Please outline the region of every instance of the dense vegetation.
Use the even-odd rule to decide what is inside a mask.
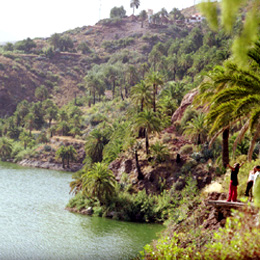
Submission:
[[[68,207],[80,211],[90,208],[94,215],[124,220],[168,223],[168,230],[163,238],[153,245],[146,246],[142,257],[149,259],[213,259],[226,259],[228,255],[232,259],[251,259],[258,254],[258,227],[247,221],[249,213],[234,213],[235,217],[227,221],[225,227],[216,232],[213,239],[211,232],[198,225],[198,218],[205,195],[199,191],[198,179],[193,167],[199,165],[202,171],[206,168],[207,172],[214,171],[213,179],[222,182],[222,188],[227,189],[226,181],[215,179],[223,174],[232,152],[232,160],[245,161],[247,155],[248,165],[240,172],[241,183],[246,183],[248,171],[253,165],[252,159],[259,158],[259,85],[260,45],[257,41],[247,53],[247,67],[241,68],[231,54],[230,48],[234,35],[228,35],[222,29],[217,32],[211,30],[206,21],[186,26],[184,17],[179,10],[173,9],[169,14],[164,8],[158,14],[154,14],[148,26],[160,28],[160,33],[133,34],[126,37],[115,36],[113,40],[105,40],[95,46],[85,41],[74,41],[71,37],[76,35],[81,29],[76,29],[61,35],[55,34],[41,44],[29,38],[14,44],[9,43],[2,47],[2,56],[15,60],[18,54],[38,55],[55,62],[55,55],[63,53],[80,54],[83,67],[75,67],[65,75],[82,79],[73,87],[85,94],[79,97],[75,95],[68,104],[58,105],[56,94],[63,91],[59,86],[64,73],[29,71],[44,78],[44,83],[34,88],[34,96],[30,101],[24,100],[18,103],[13,114],[0,119],[0,159],[18,162],[25,158],[39,158],[40,154],[46,154],[46,161],[51,154],[56,163],[61,163],[64,169],[69,169],[74,162],[82,164],[82,169],[73,174],[73,180],[70,184],[71,190],[75,195],[69,202]],[[187,93],[195,88],[198,93],[192,106],[188,107],[179,121],[171,122],[171,117],[180,105],[183,98]],[[122,157],[134,160],[135,167],[131,174],[124,172],[116,178],[111,169],[111,164]],[[103,26],[116,26],[124,21],[125,12],[122,7],[111,9],[110,18],[99,23]],[[160,176],[154,181],[148,170],[165,167],[168,172],[173,170],[174,185],[170,185]],[[188,140],[177,152],[172,149],[171,143],[182,140],[183,136]],[[242,31],[243,24],[239,18],[233,23],[234,33]],[[84,143],[84,162],[79,157],[79,150],[76,143]],[[142,27],[147,18],[145,11],[141,11],[139,17]],[[145,181],[156,182],[153,189],[146,189]],[[249,249],[241,244],[246,239],[254,246]],[[130,1],[134,11],[140,5],[139,1]],[[173,23],[163,26],[163,17]],[[6,71],[6,65],[0,63],[0,71]],[[178,166],[179,161],[177,156],[181,156],[183,165]],[[239,191],[240,198],[245,185],[241,185]],[[22,61],[16,60],[17,64],[16,71]],[[249,236],[248,229],[256,235]],[[167,129],[171,129],[171,135],[167,134]],[[90,29],[84,35],[92,34]],[[59,140],[64,141],[54,142],[54,137]]]

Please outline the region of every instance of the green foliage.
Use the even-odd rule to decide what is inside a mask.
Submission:
[[[123,6],[119,7],[113,7],[110,11],[110,18],[123,18],[125,16],[126,12]]]
[[[109,170],[107,165],[106,164],[97,162],[82,176],[83,180],[83,184],[82,188],[83,194],[84,194],[91,197],[92,198],[97,198],[100,202],[102,204],[107,203],[108,199],[109,201],[113,195],[115,191],[116,182],[115,177],[112,172],[113,171]]]
[[[260,250],[259,246],[260,239],[259,226],[255,225],[251,215],[247,213],[237,213],[233,218],[227,219],[225,227],[220,230],[214,234],[214,242],[208,243],[203,251],[197,254],[203,259],[228,259],[252,259],[260,254]]]
[[[89,121],[92,126],[96,126],[101,123],[106,121],[107,119],[108,118],[104,115],[100,113],[95,113],[97,114],[93,114],[90,119]]]
[[[126,48],[128,46],[133,44],[135,40],[134,39],[133,37],[125,37],[127,38],[122,38],[118,40],[108,41],[103,41],[101,46],[107,51],[115,51],[121,48]]]
[[[14,49],[14,45],[11,43],[10,42],[6,43],[3,47],[4,51],[8,51],[12,52]]]
[[[28,38],[25,40],[19,41],[14,44],[14,48],[17,50],[21,50],[28,53],[29,51],[30,53],[31,49],[36,47],[36,44],[32,39]]]
[[[44,100],[48,98],[48,91],[46,87],[42,85],[41,86],[36,88],[35,93],[35,97],[42,102]]]
[[[169,151],[166,145],[162,144],[158,141],[156,141],[156,143],[152,145],[151,146],[151,154],[158,163],[160,163],[164,161],[168,158],[169,154]]]
[[[206,115],[202,113],[199,114],[191,119],[184,128],[184,133],[190,137],[191,139],[195,141],[195,143],[199,145],[199,144],[204,143],[207,139],[208,131],[208,127],[206,123]]]
[[[9,139],[5,137],[1,137],[0,140],[0,158],[1,160],[5,160],[9,158],[10,158],[12,151],[12,144],[10,139],[9,141]]]
[[[187,144],[185,144],[185,145],[181,147],[179,153],[182,154],[191,154],[192,153],[194,148],[193,149],[193,145]]]
[[[185,111],[181,119],[181,127],[183,130],[188,123],[189,122],[198,115],[198,112],[195,110],[189,107],[185,110]]]
[[[90,52],[92,52],[90,48],[86,42],[82,42],[78,45],[77,50],[78,50],[82,52],[82,54],[92,53]]]
[[[24,159],[28,159],[33,158],[36,154],[34,148],[28,148],[24,149],[20,151],[15,155],[14,160],[16,162],[22,161]]]
[[[62,35],[56,33],[52,35],[49,40],[51,44],[54,48],[55,50],[58,49],[61,51],[68,51],[72,50],[74,46],[73,41],[70,37],[65,35],[66,36],[60,36]]]
[[[89,135],[87,138],[85,146],[86,151],[86,155],[90,158],[93,163],[100,162],[103,160],[103,150],[105,146],[109,141],[108,137],[108,133],[99,129],[94,129]]]
[[[77,152],[73,146],[72,145],[66,146],[63,145],[59,147],[59,148],[56,152],[56,157],[57,159],[61,159],[62,161],[63,168],[65,168],[65,160],[67,160],[67,168],[70,168],[70,161],[75,161],[77,156]]]
[[[247,66],[247,53],[253,42],[257,40],[258,28],[259,24],[258,19],[260,13],[258,8],[259,0],[253,0],[249,2],[244,0],[223,0],[221,3],[221,19],[218,19],[217,14],[217,7],[216,2],[212,3],[212,2],[208,0],[204,1],[200,4],[202,10],[206,16],[211,25],[217,30],[222,25],[228,33],[233,33],[233,29],[237,19],[241,12],[242,9],[246,17],[242,27],[242,30],[238,32],[234,41],[232,49],[235,59],[241,67]],[[218,21],[222,21],[220,25]]]

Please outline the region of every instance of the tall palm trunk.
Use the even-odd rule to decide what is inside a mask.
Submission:
[[[93,90],[93,102],[94,106],[96,102],[96,95],[95,97],[96,91],[95,87]]]
[[[153,84],[153,111],[156,112],[156,86],[157,85]]]
[[[228,146],[229,142],[229,127],[227,128],[223,131],[222,138],[222,162],[224,167],[226,167],[227,164],[229,164],[229,144]]]
[[[139,163],[138,152],[136,148],[135,153],[135,161],[138,174],[138,180],[140,180],[144,179],[144,177],[141,171],[140,164]]]
[[[200,145],[201,143],[201,134],[198,134],[197,145]]]
[[[150,153],[149,148],[149,141],[148,132],[146,128],[145,130],[145,139],[146,143],[145,141],[146,145],[146,154],[148,155]]]
[[[256,130],[250,145],[248,152],[248,161],[251,162],[253,153],[257,138],[259,137],[260,125],[260,124],[259,122],[256,128]]]
[[[122,84],[120,84],[120,93],[122,101],[124,101],[123,91],[122,90]]]
[[[113,81],[112,93],[112,97],[114,100],[115,96],[115,89],[116,85],[115,87],[116,84],[114,79]]]

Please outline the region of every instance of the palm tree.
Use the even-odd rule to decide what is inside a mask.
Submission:
[[[101,204],[105,204],[109,198],[111,198],[115,191],[116,182],[115,177],[112,172],[105,163],[98,162],[93,165],[93,166],[89,171],[82,176],[84,180],[82,187],[83,194],[89,195],[94,198],[97,198],[100,202]]]
[[[166,159],[169,155],[169,151],[167,146],[163,144],[162,144],[158,141],[156,141],[156,143],[152,145],[151,146],[152,155],[155,159],[156,161],[160,163],[161,162],[165,161]]]
[[[157,117],[156,113],[150,110],[146,110],[146,108],[144,111],[139,113],[135,119],[134,128],[139,130],[140,128],[144,128],[145,130],[146,149],[146,154],[148,155],[150,151],[149,150],[149,134],[153,132],[157,132],[161,131],[161,120]]]
[[[209,145],[210,146],[221,133],[222,135],[222,161],[224,168],[229,162],[229,137],[230,129],[237,120],[233,112],[237,101],[234,99],[229,100],[229,102],[223,102],[219,97],[223,91],[230,89],[232,87],[232,83],[226,80],[229,74],[231,73],[227,66],[231,63],[227,62],[224,67],[216,66],[213,71],[212,71],[207,74],[207,78],[199,88],[199,94],[194,101],[197,102],[200,100],[200,105],[207,106],[209,107],[209,111],[206,117],[207,124],[211,126],[209,131],[209,135],[211,138]]]
[[[152,85],[153,87],[153,111],[156,112],[156,96],[158,91],[158,87],[159,85],[163,85],[163,83],[164,83],[161,75],[157,72],[152,71],[147,77],[146,81],[148,85]]]
[[[226,72],[223,77],[219,78],[219,82],[223,84],[229,84],[229,88],[224,89],[218,93],[215,97],[217,103],[228,104],[233,104],[231,110],[234,121],[240,119],[244,119],[246,122],[240,132],[237,139],[234,144],[233,153],[234,153],[238,141],[242,139],[249,128],[253,137],[251,143],[248,154],[248,160],[251,161],[254,147],[259,136],[260,124],[260,111],[259,107],[260,103],[260,78],[259,74],[260,64],[260,42],[258,42],[253,49],[252,48],[248,55],[251,61],[249,69],[239,69],[238,66],[232,63],[226,63]]]
[[[93,73],[95,72],[90,72],[84,79],[86,83],[87,87],[87,88],[89,91],[90,95],[92,95],[93,104],[97,103],[96,102],[96,93],[98,89],[102,84],[102,83],[98,74]],[[91,106],[91,100],[89,103],[89,106]]]
[[[67,112],[63,109],[59,112],[59,121],[67,121],[68,120],[68,116]]]
[[[51,123],[53,119],[57,119],[58,111],[57,107],[50,107],[46,109],[45,119],[47,119],[49,124],[49,128],[51,127]]]
[[[69,132],[70,131],[70,127],[67,121],[62,121],[58,123],[56,130],[59,131],[62,136],[66,136]]]
[[[149,54],[148,61],[152,64],[153,68],[153,71],[156,71],[156,67],[158,70],[158,65],[161,61],[162,57],[162,53],[156,48],[153,48],[151,52]]]
[[[159,98],[164,97],[166,96],[177,101],[178,106],[180,105],[184,95],[185,89],[185,84],[181,82],[169,81],[167,83],[160,93]]]
[[[91,159],[93,163],[100,162],[103,160],[103,151],[104,147],[109,141],[107,136],[105,132],[104,134],[100,129],[94,129],[89,135],[87,138],[85,147],[86,151],[86,153]]]
[[[69,185],[70,185],[70,190],[71,188],[70,193],[71,193],[76,195],[78,192],[82,190],[83,181],[82,171],[78,171],[75,175],[73,174],[72,178],[75,180],[71,181]]]
[[[27,114],[25,118],[25,128],[29,129],[30,133],[31,136],[31,132],[36,125],[35,122],[35,118],[34,114],[30,112],[30,113]]]
[[[44,85],[40,85],[42,86],[36,88],[35,92],[35,96],[40,102],[44,102],[42,101],[48,98],[48,90]]]
[[[12,150],[12,145],[10,141],[5,137],[2,137],[0,140],[0,154],[1,160],[5,160],[11,156]]]
[[[125,73],[125,80],[126,78],[125,87],[125,95],[127,99],[128,97],[128,91],[127,86],[129,86],[130,87],[136,85],[139,80],[139,75],[135,66],[131,65],[130,64],[127,68],[126,66]]]
[[[146,20],[148,16],[146,11],[144,10],[142,10],[139,15],[139,16],[141,20],[141,28],[143,28],[143,24],[145,20]]]
[[[25,131],[23,131],[19,136],[19,138],[24,145],[24,149],[26,149],[28,144],[29,144],[32,139],[32,136],[30,135],[31,134]]]
[[[133,14],[134,16],[135,7],[137,10],[140,5],[140,0],[131,0],[130,5],[131,8],[133,8]]]
[[[24,119],[25,117],[29,112],[29,104],[27,100],[24,100],[22,101],[17,105],[16,112],[15,112],[17,116],[18,117],[19,117],[21,125],[24,123]],[[17,127],[18,125],[18,120],[17,122]]]
[[[112,65],[111,65],[106,68],[105,75],[108,80],[111,85],[112,83],[112,90],[113,100],[115,96],[116,81],[119,75],[119,72],[116,66]]]
[[[201,113],[199,115],[195,117],[190,121],[189,121],[187,126],[184,129],[184,133],[190,135],[192,139],[193,138],[196,138],[196,143],[199,145],[207,140],[208,128],[206,124],[206,118],[205,114]]]
[[[131,93],[131,97],[134,102],[138,104],[139,102],[140,106],[140,112],[143,112],[144,106],[148,106],[151,102],[151,90],[149,85],[147,84],[142,80],[140,82],[133,87],[132,86]]]
[[[82,133],[79,127],[75,126],[77,127],[72,127],[70,131],[69,130],[69,134],[70,134],[74,137],[77,135],[81,135]]]
[[[65,160],[67,156],[67,153],[66,148],[63,144],[56,152],[56,158],[59,159],[59,158],[62,159],[62,165],[64,169],[65,167]]]
[[[72,145],[68,145],[70,146],[66,147],[66,152],[67,164],[67,168],[70,168],[70,161],[75,161],[77,157],[77,152],[73,146]]]
[[[259,75],[260,61],[260,42],[256,43],[254,48],[249,51],[248,55],[250,59],[249,68],[240,69],[237,65],[231,62],[226,62],[224,67],[217,67],[209,74],[210,78],[209,84],[207,83],[202,85],[200,89],[202,99],[207,99],[211,104],[208,116],[208,122],[213,124],[209,134],[215,134],[212,140],[221,133],[223,134],[223,162],[228,163],[228,140],[230,127],[239,120],[245,122],[237,138],[234,143],[233,150],[233,154],[235,154],[235,150],[238,143],[244,136],[248,129],[250,129],[253,136],[251,144],[248,153],[248,160],[251,161],[254,146],[259,135],[260,125],[259,93],[260,89],[260,79]]]

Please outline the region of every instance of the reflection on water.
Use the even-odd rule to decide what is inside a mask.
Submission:
[[[150,242],[163,227],[158,225],[143,224],[124,222],[101,218],[84,216],[67,212],[64,208],[69,199],[69,183],[71,180],[71,173],[53,171],[38,169],[33,169],[23,168],[13,164],[4,163],[0,163],[0,256],[0,260],[25,259],[94,259],[114,260],[119,259],[130,259],[137,255],[144,245]]]

